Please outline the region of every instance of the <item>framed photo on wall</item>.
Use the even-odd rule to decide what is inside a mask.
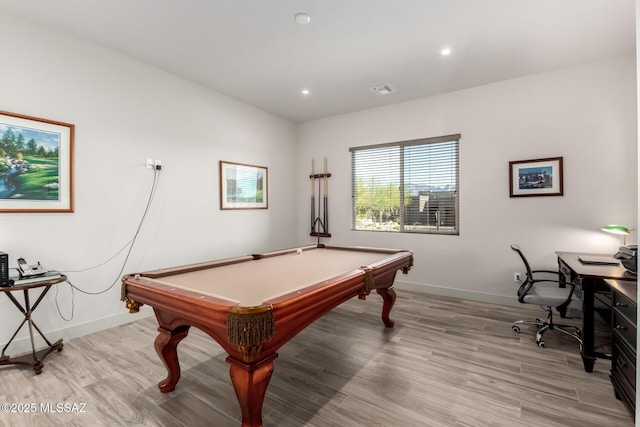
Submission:
[[[547,196],[563,196],[563,158],[561,157],[514,161],[509,162],[510,190],[510,197]]]
[[[256,166],[230,162],[220,161],[220,203],[221,209],[268,209],[268,172],[266,167]]]
[[[73,159],[74,125],[41,118],[0,111],[0,212],[73,212]]]

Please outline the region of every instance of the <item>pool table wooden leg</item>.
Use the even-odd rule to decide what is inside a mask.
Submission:
[[[390,313],[396,299],[396,291],[392,288],[377,288],[376,291],[383,299],[382,318],[386,328],[394,328],[394,322],[390,318]]]
[[[274,367],[274,360],[278,355],[275,353],[255,364],[246,364],[230,357],[226,359],[230,366],[230,376],[241,408],[242,416],[242,427],[262,427],[262,408],[265,395]]]
[[[187,336],[190,326],[184,325],[172,330],[168,330],[161,327],[158,329],[159,333],[155,340],[154,345],[157,353],[163,362],[168,372],[168,376],[158,384],[162,393],[170,392],[174,390],[176,385],[180,378],[180,368],[177,353],[177,346],[180,341]]]

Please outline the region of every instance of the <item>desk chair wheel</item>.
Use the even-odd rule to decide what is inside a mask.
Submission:
[[[512,327],[513,332],[518,333],[520,333],[521,330],[520,327],[514,324]]]
[[[544,341],[538,341],[536,342],[538,347],[541,348],[545,348],[545,344]]]

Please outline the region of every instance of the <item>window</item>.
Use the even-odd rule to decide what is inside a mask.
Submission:
[[[352,162],[352,229],[357,230],[459,235],[459,146],[460,134],[446,136],[368,146],[350,148]]]

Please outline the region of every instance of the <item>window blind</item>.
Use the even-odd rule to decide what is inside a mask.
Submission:
[[[350,148],[352,160],[352,229],[357,230],[403,232],[459,235],[459,146],[460,134],[431,138]]]

